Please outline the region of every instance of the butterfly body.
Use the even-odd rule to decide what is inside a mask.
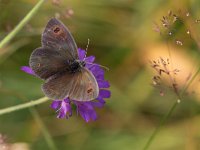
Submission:
[[[72,61],[68,61],[69,65],[69,72],[71,73],[75,73],[81,71],[82,68],[85,67],[86,64],[85,61],[74,60]]]
[[[78,56],[78,52],[76,44],[72,36],[67,28],[61,22],[54,18],[48,22],[48,23],[42,35],[42,47],[36,49],[32,52],[29,63],[30,66],[36,75],[46,81],[42,86],[42,90],[46,96],[52,99],[61,99],[68,98],[79,101],[89,101],[93,100],[98,97],[99,92],[99,88],[96,80],[93,74],[85,67],[86,63],[84,60],[80,60]]]

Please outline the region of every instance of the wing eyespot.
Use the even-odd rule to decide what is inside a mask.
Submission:
[[[87,91],[88,94],[91,94],[93,91],[92,87],[91,89],[90,87]]]
[[[56,34],[60,34],[58,33],[62,30],[57,26],[53,28],[53,32]]]

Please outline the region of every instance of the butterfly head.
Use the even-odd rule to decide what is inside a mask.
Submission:
[[[87,62],[78,60],[80,67],[85,67],[86,63]]]

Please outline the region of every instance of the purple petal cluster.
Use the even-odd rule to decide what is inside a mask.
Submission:
[[[95,109],[95,107],[100,108],[104,106],[105,102],[105,98],[109,98],[111,95],[110,91],[108,89],[110,86],[109,82],[105,80],[104,75],[104,70],[97,64],[93,63],[95,59],[95,57],[93,56],[85,57],[86,53],[85,50],[79,49],[78,48],[78,52],[79,58],[80,60],[84,60],[86,63],[86,68],[88,68],[93,74],[97,81],[99,88],[99,94],[96,100],[86,102],[82,102],[74,100],[69,99],[67,98],[63,100],[54,100],[51,105],[51,108],[55,109],[57,113],[57,118],[65,118],[67,119],[72,116],[72,105],[75,105],[77,110],[77,113],[87,122],[89,122],[91,120],[95,120],[97,119],[97,115]],[[21,66],[21,70],[29,74],[34,75],[34,73],[31,68],[27,66],[23,66],[22,68]]]

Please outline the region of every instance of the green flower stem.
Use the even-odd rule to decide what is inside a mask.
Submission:
[[[7,107],[9,108],[0,109],[0,115],[1,115],[17,111],[23,109],[24,109],[35,106],[48,101],[50,99],[46,97],[44,97],[36,100],[35,100],[22,104],[20,104],[15,106]]]
[[[187,85],[186,83],[186,85],[183,89],[180,95],[182,96],[184,93],[189,87],[194,80],[196,78],[200,71],[200,66],[196,72],[189,81]]]
[[[50,150],[57,150],[56,146],[49,132],[41,118],[39,114],[35,108],[29,108],[30,111],[39,127],[40,128],[43,135],[45,139],[47,144],[48,144]]]
[[[169,117],[170,117],[173,112],[177,106],[180,102],[180,100],[179,100],[175,101],[175,102],[172,106],[169,111],[163,118],[158,126],[154,131],[147,142],[143,150],[147,150],[154,139],[156,135],[157,135],[161,128]]]
[[[29,110],[35,121],[39,127],[42,133],[42,135],[43,135],[50,150],[57,150],[56,146],[48,130],[45,125],[36,109],[33,107],[29,107]],[[10,95],[12,95],[22,100],[23,101],[30,101],[23,95],[22,95],[19,93],[15,91],[7,90],[9,89],[4,89],[0,88],[0,92]]]
[[[14,37],[24,26],[33,16],[38,10],[41,6],[46,0],[40,0],[32,9],[23,19],[24,20],[21,20],[19,24],[0,42],[0,49],[4,47],[4,46],[10,42],[10,39],[11,41]]]
[[[180,102],[181,102],[182,98],[182,97],[185,92],[189,87],[194,80],[196,78],[200,71],[200,67],[199,67],[195,74],[192,77],[186,85],[181,92],[180,97],[178,94],[179,99],[175,101],[171,108],[170,108],[168,112],[163,118],[160,123],[154,131],[148,140],[143,149],[143,150],[147,150],[151,144],[152,142],[155,138],[158,133],[163,125],[164,125],[167,120],[172,114]]]

